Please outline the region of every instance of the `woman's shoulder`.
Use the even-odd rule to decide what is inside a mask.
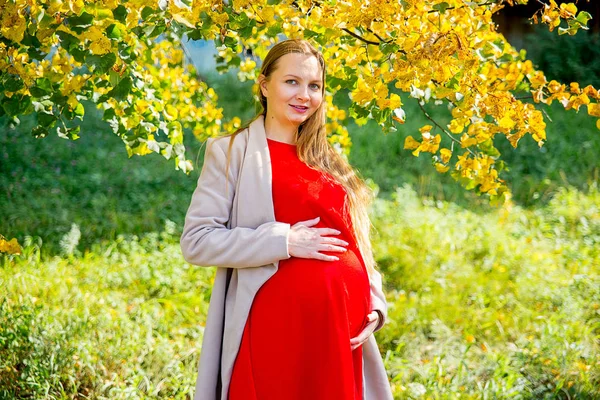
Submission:
[[[207,146],[212,146],[216,145],[219,147],[225,152],[229,151],[229,148],[231,145],[232,151],[245,149],[248,139],[248,128],[246,127],[232,134],[222,135],[211,137],[207,139]]]

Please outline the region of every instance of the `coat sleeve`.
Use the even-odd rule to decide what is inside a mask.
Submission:
[[[225,226],[230,218],[238,173],[230,165],[228,177],[225,176],[227,159],[225,150],[221,146],[218,140],[212,138],[207,141],[203,166],[185,218],[184,228],[180,240],[181,249],[185,260],[194,265],[239,268],[257,267],[289,258],[287,238],[290,230],[290,224],[278,222],[267,222],[255,228],[235,227],[230,229]]]
[[[381,329],[384,325],[387,320],[387,308],[388,308],[384,292],[383,291],[381,274],[376,270],[374,270],[374,274],[371,278],[370,288],[371,298],[371,309],[378,312],[380,317],[379,322],[376,328],[375,327],[375,332]]]

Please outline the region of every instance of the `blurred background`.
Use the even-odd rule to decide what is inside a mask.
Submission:
[[[27,235],[43,237],[45,250],[58,252],[60,237],[70,231],[73,222],[81,227],[80,244],[84,249],[99,239],[114,239],[118,234],[150,232],[162,227],[166,220],[181,222],[202,164],[201,144],[190,133],[186,137],[187,156],[194,161],[195,170],[188,176],[174,170],[169,162],[156,154],[129,159],[120,140],[101,119],[101,112],[88,103],[80,140],[69,142],[54,136],[39,140],[30,137],[31,119],[25,118],[17,129],[9,129],[4,118],[0,136],[0,178],[5,198],[0,213],[0,231],[21,238]],[[586,191],[598,182],[600,174],[600,138],[594,120],[584,112],[564,111],[561,106],[545,107],[548,141],[541,149],[528,135],[520,141],[518,149],[513,149],[505,139],[497,138],[495,143],[510,169],[503,176],[509,183],[516,203],[525,207],[543,206],[560,187],[572,187]],[[413,98],[401,94],[408,121],[396,133],[384,135],[374,122],[360,128],[348,119],[348,128],[353,144],[349,162],[365,177],[379,186],[379,197],[387,198],[398,188],[408,184],[422,198],[450,201],[462,206],[487,208],[487,200],[461,188],[450,176],[437,173],[426,154],[416,158],[403,148],[405,137],[414,133],[427,122]],[[508,7],[497,18],[500,30],[527,51],[528,58],[551,79],[600,87],[600,40],[598,3],[589,2],[587,7],[597,10],[590,31],[582,31],[574,36],[560,36],[543,26],[531,26],[526,18],[536,7]],[[245,122],[254,115],[255,106],[252,97],[252,82],[239,83],[235,70],[222,76],[215,72],[214,43],[189,41],[185,45],[201,75],[217,92],[220,106],[224,108],[225,120],[240,115]],[[449,121],[447,108],[429,105],[431,113],[440,121]],[[343,92],[336,96],[343,106],[349,105],[349,97]]]

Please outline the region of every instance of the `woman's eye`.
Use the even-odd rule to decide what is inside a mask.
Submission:
[[[310,84],[309,87],[313,90],[320,90],[320,85],[318,84]],[[284,81],[289,84],[293,84],[294,85],[298,83],[297,80],[293,79],[289,79],[289,80]]]

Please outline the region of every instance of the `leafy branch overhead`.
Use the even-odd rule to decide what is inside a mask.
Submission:
[[[64,138],[77,139],[80,132],[75,120],[85,118],[81,100],[91,100],[104,110],[104,119],[123,140],[130,155],[159,152],[187,174],[193,165],[185,156],[183,129],[190,129],[200,140],[240,126],[239,117],[225,123],[215,93],[186,61],[182,39],[214,40],[218,46],[217,65],[221,73],[237,67],[240,80],[256,78],[258,57],[262,58],[281,33],[290,38],[306,38],[319,44],[328,63],[328,129],[332,143],[347,151],[351,143],[342,122],[348,116],[333,103],[335,92],[346,90],[353,101],[348,114],[361,125],[372,118],[386,131],[394,131],[406,120],[400,94],[418,99],[424,114],[431,122],[404,143],[414,154],[431,153],[433,165],[441,173],[450,173],[467,188],[490,195],[493,202],[508,199],[509,193],[501,174],[504,165],[494,144],[496,138],[505,138],[515,147],[526,134],[542,145],[546,139],[544,116],[534,103],[550,104],[556,100],[568,110],[585,106],[589,115],[600,119],[600,92],[594,87],[546,80],[543,72],[536,70],[523,51],[517,52],[497,30],[491,16],[505,6],[527,3],[527,0],[467,0],[333,1],[301,1],[242,0],[230,2],[175,0],[29,1],[0,0],[1,23],[0,52],[0,111],[17,124],[20,117],[34,112],[38,122],[32,133],[41,138],[53,131]],[[591,16],[572,3],[557,5],[554,0],[533,0],[541,7],[532,17],[533,23],[543,23],[560,34],[573,34],[585,28]],[[448,105],[453,117],[448,121],[436,121],[427,110],[437,105]]]

